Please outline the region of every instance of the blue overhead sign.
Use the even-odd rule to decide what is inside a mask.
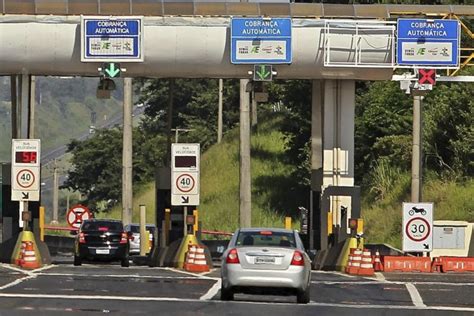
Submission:
[[[438,68],[444,68],[457,67],[459,63],[460,27],[458,20],[426,19],[399,19],[397,23],[397,65],[424,66],[430,66]]]
[[[236,64],[288,64],[292,62],[291,32],[292,24],[291,18],[233,18],[231,21],[231,63]]]
[[[82,50],[81,61],[109,61],[118,62],[122,61],[129,62],[139,62],[143,61],[143,47],[142,40],[143,36],[142,27],[142,17],[83,17],[81,21],[81,28],[82,32],[81,41],[81,46]]]

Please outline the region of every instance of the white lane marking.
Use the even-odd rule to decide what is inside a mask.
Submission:
[[[149,297],[105,296],[70,295],[38,294],[24,294],[4,293],[0,293],[0,298],[33,298],[56,299],[70,299],[75,300],[79,299],[84,300],[105,300],[136,301],[144,301],[193,302],[210,303],[210,301],[205,301],[198,299],[172,298],[168,297]],[[412,310],[432,310],[455,311],[459,311],[474,312],[474,308],[470,307],[433,306],[423,306],[391,305],[363,305],[311,302],[304,305],[298,305],[298,307],[313,306],[320,306],[346,308],[367,309],[389,309]],[[295,303],[277,302],[259,302],[235,301],[231,303],[239,304],[273,305],[280,305],[295,306]],[[224,304],[228,304],[231,302],[225,302],[216,300],[211,303],[216,304],[220,303]]]
[[[377,281],[384,282],[386,281],[385,277],[382,273],[378,272],[375,272],[375,278]]]
[[[312,284],[316,284],[335,285],[340,284],[345,285],[343,284],[356,285],[385,285],[390,284],[401,285],[405,285],[409,283],[415,285],[430,285],[453,286],[474,286],[474,283],[458,283],[436,282],[429,282],[431,281],[423,282],[414,282],[392,281],[387,280],[383,281],[378,281],[374,279],[371,281],[311,281]]]
[[[207,293],[200,297],[200,300],[209,300],[213,298],[221,288],[221,279],[218,279],[214,285],[209,289]]]
[[[2,267],[13,271],[22,273],[23,274],[30,274],[31,272],[32,271],[27,271],[19,268],[13,265],[6,264],[0,263],[0,267]]]
[[[27,280],[34,278],[36,278],[36,275],[28,275],[24,277],[16,280],[0,287],[0,291],[11,287],[19,284]]]
[[[132,275],[122,274],[123,275],[117,274],[118,275],[111,274],[109,275],[105,274],[101,274],[69,273],[38,273],[35,275],[42,276],[53,276],[76,277],[98,277],[121,278],[133,278],[156,279],[203,279],[196,276],[166,276],[136,275],[137,274]]]
[[[214,280],[220,279],[219,278],[213,277],[211,277],[204,275],[196,273],[188,272],[190,271],[181,270],[174,268],[168,268],[168,270],[178,273],[194,276],[198,278]]]
[[[332,274],[345,277],[348,278],[354,278],[358,276],[356,276],[350,275],[342,272],[336,271],[328,271],[318,270],[316,271],[311,271],[312,274]]]
[[[31,271],[31,273],[33,273],[37,274],[39,272],[50,269],[56,267],[56,265],[46,265],[42,267]]]
[[[406,287],[409,293],[411,298],[414,305],[418,307],[426,307],[426,306],[423,302],[423,300],[420,294],[416,288],[412,283],[406,283]]]

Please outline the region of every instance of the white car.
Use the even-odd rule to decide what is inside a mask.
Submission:
[[[136,255],[140,254],[140,228],[139,224],[130,224],[125,226],[125,231],[129,233],[130,237],[129,238],[129,245],[130,243],[129,254],[132,255]],[[146,229],[149,233],[149,238],[147,250],[148,254],[153,248],[155,240],[154,241],[156,230],[156,226],[151,224],[147,224]]]
[[[221,277],[222,277],[221,300],[233,300],[235,293],[251,293],[260,292],[296,295],[298,303],[308,303],[310,299],[311,262],[305,250],[297,231],[273,228],[243,228],[236,231],[222,257]]]

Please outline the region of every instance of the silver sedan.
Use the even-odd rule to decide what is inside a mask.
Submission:
[[[296,295],[298,303],[308,303],[310,299],[310,287],[311,265],[310,258],[306,253],[297,231],[273,228],[243,228],[236,231],[222,257],[221,277],[222,277],[221,300],[233,300],[235,293],[258,293],[263,292],[271,294],[287,294]]]

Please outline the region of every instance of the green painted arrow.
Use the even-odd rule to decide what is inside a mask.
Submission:
[[[120,74],[120,68],[115,68],[115,63],[110,63],[108,68],[105,69],[106,74],[108,74],[108,76],[112,78],[116,76],[119,72]]]
[[[260,80],[264,80],[269,78],[271,74],[271,72],[266,70],[266,66],[264,65],[260,65],[260,70],[258,71],[257,69],[256,73],[258,76]]]

